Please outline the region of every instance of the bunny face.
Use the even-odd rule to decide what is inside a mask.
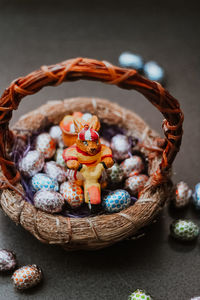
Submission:
[[[98,154],[96,153],[100,152],[101,148],[100,140],[99,139],[95,141],[91,141],[87,140],[83,141],[84,140],[77,139],[76,144],[77,148],[81,150],[82,152],[86,152],[88,154],[92,156]]]

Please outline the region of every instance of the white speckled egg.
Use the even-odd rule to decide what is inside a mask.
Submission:
[[[176,239],[184,241],[189,241],[193,240],[197,238],[199,234],[199,228],[193,221],[189,220],[177,220],[173,222],[170,227],[170,232],[172,236]]]
[[[114,136],[111,141],[111,147],[114,159],[119,160],[123,160],[129,157],[129,151],[131,150],[131,146],[128,140],[128,137],[124,135],[120,134],[118,134]]]
[[[83,191],[81,187],[74,182],[69,182],[69,181],[61,184],[60,188],[60,192],[63,196],[65,200],[72,208],[76,208],[80,207],[83,202],[84,198],[83,195]]]
[[[15,271],[12,276],[12,280],[16,288],[22,290],[30,288],[35,286],[41,282],[42,278],[42,273],[41,269],[37,266],[33,264],[34,265],[30,265],[24,266]]]
[[[136,195],[141,191],[148,180],[148,176],[146,175],[134,175],[136,176],[129,177],[125,182],[125,188],[129,191],[131,195]]]
[[[14,269],[15,269],[15,268],[17,264],[17,262],[15,254],[11,251],[9,251],[5,249],[0,249],[0,272],[5,271],[10,271]]]
[[[130,294],[128,300],[153,300],[153,299],[148,293],[143,290],[139,289],[135,290],[131,295]]]
[[[37,150],[43,153],[46,159],[48,159],[52,158],[55,153],[56,149],[56,143],[52,137],[47,133],[43,133],[39,135],[38,134],[36,141],[36,150]]]
[[[157,63],[153,61],[151,61],[147,62],[144,66],[144,68],[143,70],[146,77],[151,80],[161,82],[163,80],[164,76],[164,71]]]
[[[88,120],[92,118],[92,114],[88,113],[84,113],[82,116],[82,119],[87,122]]]
[[[64,160],[62,155],[63,153],[63,149],[59,148],[58,148],[55,154],[54,158],[57,164],[61,166],[66,167],[66,164]]]
[[[40,152],[36,150],[32,150],[34,151],[30,151],[20,160],[19,165],[19,169],[21,173],[25,176],[31,177],[33,176],[40,171],[41,171],[44,165],[44,155]]]
[[[139,156],[134,155],[134,156],[131,157],[126,159],[121,163],[121,167],[124,173],[125,177],[129,177],[140,174],[144,169],[144,164],[142,158]]]
[[[174,203],[177,208],[181,208],[186,206],[189,202],[192,195],[192,191],[185,182],[181,181],[176,186],[176,194],[174,199]]]
[[[60,127],[61,126],[56,125],[54,126],[52,126],[49,131],[50,136],[54,139],[60,148],[63,148],[64,146],[63,140],[62,137],[62,131]]]
[[[50,162],[46,162],[44,166],[44,172],[51,178],[59,182],[64,182],[66,179],[66,175],[64,167],[63,167],[59,165],[54,161],[48,161]]]
[[[54,180],[45,174],[41,173],[38,173],[32,177],[31,182],[32,187],[35,192],[43,189],[48,190],[58,191],[59,190],[59,186],[57,181]]]
[[[108,178],[111,184],[117,184],[119,183],[123,180],[124,174],[122,169],[116,162],[111,168],[107,169]]]
[[[119,63],[122,67],[127,68],[132,68],[137,70],[141,70],[143,67],[143,60],[141,56],[136,54],[134,54],[130,52],[123,52],[119,57]]]
[[[114,191],[112,191],[107,195],[103,197],[103,200],[102,205],[107,212],[112,212],[110,213],[118,212],[129,207],[131,203],[131,198],[130,194],[126,191],[122,189],[118,189]]]
[[[43,190],[39,190],[34,196],[34,199],[33,199],[35,207],[45,212],[50,213],[57,213],[61,211],[64,204],[64,200],[63,196],[59,193],[54,191]]]
[[[196,183],[195,190],[195,191],[193,195],[193,203],[196,209],[199,210],[200,210],[200,183],[198,183],[197,185]]]

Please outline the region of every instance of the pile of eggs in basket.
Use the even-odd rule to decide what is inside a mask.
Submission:
[[[26,198],[33,203],[36,208],[48,213],[73,213],[73,210],[79,210],[84,206],[88,206],[84,202],[84,194],[82,177],[81,173],[67,168],[64,160],[62,154],[65,148],[62,138],[62,132],[59,125],[54,125],[45,132],[40,133],[34,140],[29,151],[25,150],[21,158],[17,164],[22,176],[22,185],[25,181],[31,192]],[[101,196],[102,194],[101,210],[108,213],[118,212],[134,204],[138,195],[148,180],[146,172],[146,164],[144,156],[138,151],[134,151],[130,138],[123,134],[119,134],[120,131],[116,126],[115,135],[109,140],[105,138],[106,132],[102,131],[102,137],[100,133],[101,144],[111,147],[115,163],[111,168],[107,169],[104,173],[106,184],[102,189]],[[91,117],[90,113],[84,113],[81,118],[86,118]],[[30,200],[30,194],[32,195]]]

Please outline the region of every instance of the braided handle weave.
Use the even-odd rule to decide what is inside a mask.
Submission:
[[[17,109],[22,98],[35,93],[45,86],[58,85],[65,81],[73,81],[81,79],[96,80],[116,85],[124,89],[132,89],[136,90],[142,94],[162,113],[165,118],[163,125],[164,132],[167,142],[166,147],[163,152],[162,161],[157,171],[152,178],[152,183],[156,185],[166,180],[168,171],[171,166],[180,147],[182,136],[182,125],[184,117],[177,100],[168,93],[159,83],[148,80],[138,74],[136,70],[130,69],[125,69],[114,66],[105,61],[101,61],[85,58],[74,58],[54,65],[41,67],[40,69],[31,73],[24,77],[21,77],[12,82],[10,86],[6,89],[0,99],[0,164],[4,175],[10,184],[15,184],[20,178],[19,172],[15,168],[14,164],[7,155],[6,150],[6,143],[13,137],[8,127],[12,115],[12,111]]]

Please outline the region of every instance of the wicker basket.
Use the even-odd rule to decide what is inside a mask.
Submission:
[[[51,66],[44,66],[40,69],[16,80],[6,89],[0,100],[0,161],[2,173],[1,182],[2,192],[0,202],[3,210],[15,223],[20,224],[42,242],[50,244],[59,244],[68,250],[85,249],[98,249],[112,244],[134,234],[153,220],[171,194],[172,184],[170,177],[171,166],[178,151],[181,143],[183,115],[180,109],[178,101],[171,96],[159,83],[150,81],[141,76],[134,70],[124,69],[114,66],[107,62],[103,62],[91,59],[76,58]],[[7,153],[12,146],[15,135],[25,138],[34,131],[53,124],[58,124],[66,114],[70,114],[75,111],[90,112],[96,115],[107,124],[117,124],[127,130],[128,134],[138,138],[142,146],[141,151],[149,158],[149,180],[141,193],[136,204],[118,213],[81,218],[72,218],[44,213],[25,201],[23,196],[24,192],[20,182],[20,175]],[[79,79],[85,79],[96,80],[115,85],[125,89],[134,89],[143,94],[165,117],[163,124],[165,139],[161,139],[141,118],[134,113],[106,100],[91,98],[76,98],[49,102],[24,116],[9,131],[8,126],[13,110],[17,108],[22,98],[35,93],[45,86],[52,85],[57,85],[65,81],[73,81]]]

